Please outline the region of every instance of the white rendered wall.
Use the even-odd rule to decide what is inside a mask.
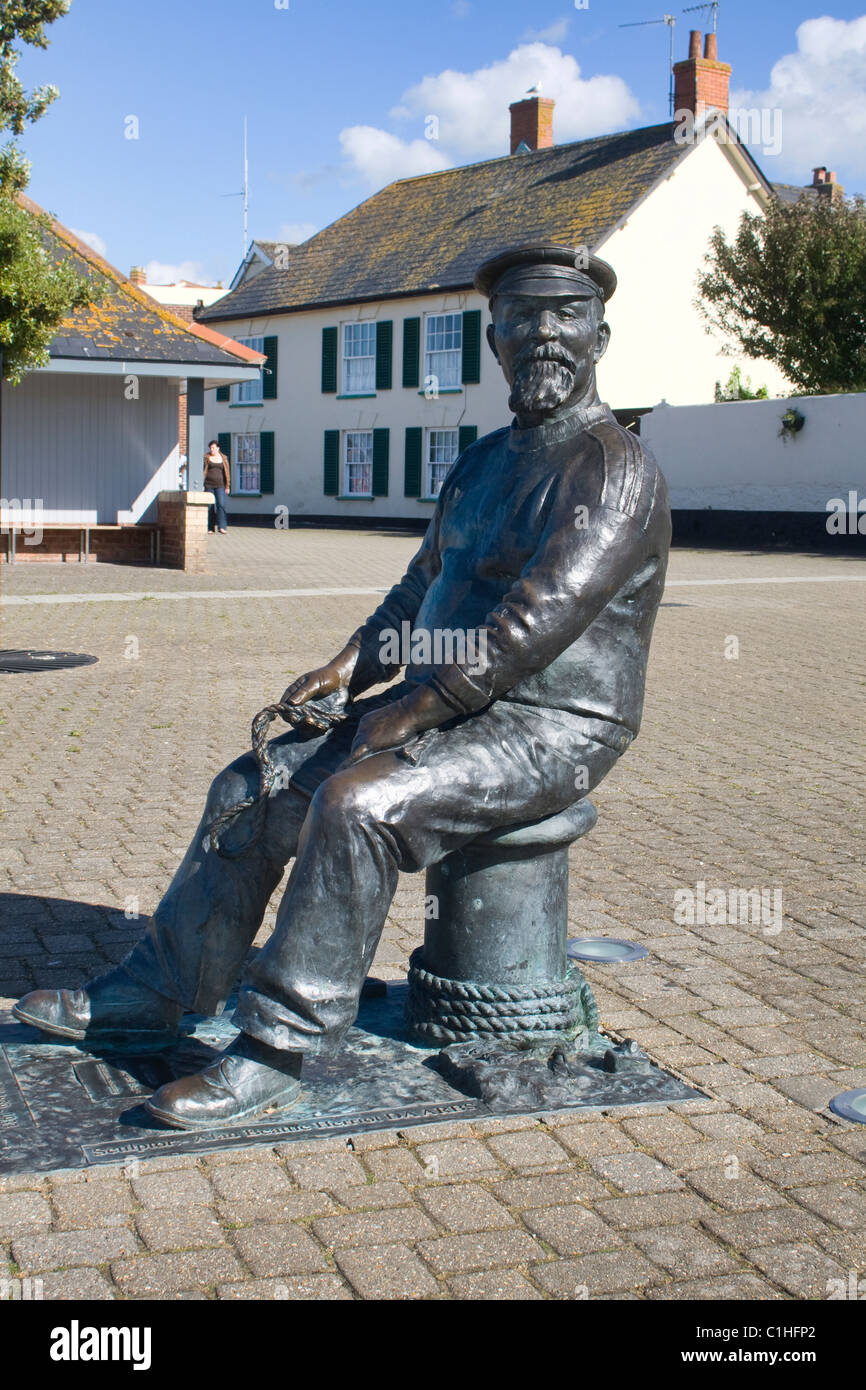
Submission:
[[[831,497],[847,501],[850,489],[866,495],[866,393],[791,399],[658,408],[641,419],[641,440],[651,448],[667,480],[673,509],[824,512]],[[781,417],[789,408],[798,410],[806,419],[802,430],[790,439],[780,437]]]
[[[615,408],[651,407],[663,400],[679,405],[713,401],[716,380],[726,383],[734,365],[739,364],[755,388],[765,384],[771,395],[786,395],[791,386],[773,364],[753,361],[740,354],[730,358],[721,354],[721,341],[708,335],[695,303],[697,275],[702,268],[714,226],[720,225],[730,240],[736,232],[743,211],[760,212],[760,206],[727,151],[710,138],[700,142],[661,185],[632,213],[627,222],[594,249],[614,266],[619,284],[605,314],[612,330],[611,343],[599,369],[600,393]]]

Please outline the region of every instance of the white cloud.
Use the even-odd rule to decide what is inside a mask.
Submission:
[[[781,158],[788,176],[801,183],[811,182],[811,169],[819,164],[835,168],[843,185],[854,175],[861,176],[866,172],[866,15],[848,21],[824,17],[807,20],[797,28],[797,51],[783,56],[771,69],[769,85],[764,91],[738,90],[731,93],[731,106],[779,108],[783,112]],[[760,162],[765,157],[759,149],[755,151]]]
[[[453,0],[451,8],[456,19],[463,19],[468,17],[472,10],[472,4],[467,0]]]
[[[449,167],[453,161],[431,141],[422,138],[406,141],[386,131],[370,126],[352,126],[340,132],[340,142],[351,170],[373,189],[378,189],[395,180]]]
[[[204,268],[201,263],[189,260],[176,264],[159,262],[151,259],[144,267],[147,283],[151,285],[157,285],[176,284],[183,279],[197,285],[207,285]]]
[[[540,30],[528,29],[524,35],[524,39],[530,41],[541,41],[559,45],[566,38],[570,23],[570,17],[565,17]]]
[[[583,79],[578,61],[556,47],[537,41],[520,45],[505,58],[469,73],[449,69],[427,77],[403,94],[400,105],[391,111],[393,118],[423,122],[429,114],[438,117],[441,146],[465,158],[483,158],[508,153],[510,125],[509,104],[521,98],[530,87],[540,84],[544,95],[555,98],[554,134],[557,144],[624,128],[639,112],[639,103],[619,76],[605,74]]]
[[[318,226],[312,222],[296,222],[292,223],[285,223],[281,226],[278,237],[274,240],[292,245],[302,243],[316,233]]]
[[[107,246],[104,240],[96,233],[70,228],[70,229],[77,238],[103,258],[107,255]]]

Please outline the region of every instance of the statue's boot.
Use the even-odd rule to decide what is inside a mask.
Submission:
[[[243,1033],[209,1066],[200,1072],[162,1085],[145,1105],[151,1115],[173,1128],[200,1129],[237,1122],[274,1110],[282,1110],[295,1103],[300,1093],[301,1054],[275,1050]]]
[[[102,1045],[115,1045],[134,1050],[151,1050],[172,1045],[177,1041],[179,1026],[184,1010],[182,1005],[149,989],[119,966],[76,990],[37,990],[23,997],[12,1009],[15,1018],[53,1037]]]

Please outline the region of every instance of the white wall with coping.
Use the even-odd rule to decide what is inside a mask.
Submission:
[[[652,450],[668,482],[673,509],[824,512],[831,497],[847,500],[849,489],[866,495],[866,392],[825,396],[657,408],[641,419],[641,439]],[[806,422],[793,438],[780,437],[782,415],[790,408],[800,411]]]

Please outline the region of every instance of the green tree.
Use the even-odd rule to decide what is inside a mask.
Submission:
[[[760,387],[756,390],[752,390],[750,377],[743,378],[738,364],[733,369],[724,388],[719,380],[715,382],[715,402],[725,402],[741,400],[762,400],[768,398],[768,390],[765,385]]]
[[[0,149],[0,350],[3,378],[16,384],[28,370],[47,364],[50,343],[62,321],[75,309],[98,299],[102,291],[99,280],[79,276],[68,261],[54,260],[44,235],[50,228],[49,218],[34,215],[21,204],[18,196],[28,184],[30,166],[13,140]],[[0,129],[19,136],[28,124],[39,119],[59,93],[51,84],[26,92],[15,71],[19,57],[16,42],[42,48],[49,46],[44,26],[68,12],[71,0],[0,0]]]
[[[750,358],[772,361],[804,395],[866,390],[866,205],[862,197],[834,203],[827,199],[804,196],[793,205],[772,199],[764,215],[743,213],[735,239],[730,244],[721,228],[714,229],[704,270],[698,278],[699,297],[696,302],[709,328],[727,339],[726,353],[743,352]]]

